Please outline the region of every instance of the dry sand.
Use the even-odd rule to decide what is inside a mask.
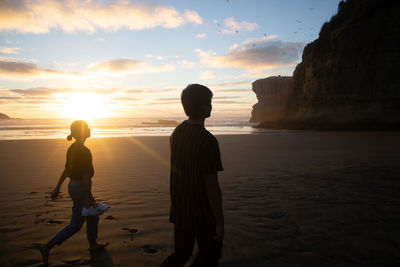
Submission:
[[[225,170],[219,175],[223,193],[226,228],[226,237],[224,243],[222,266],[325,266],[346,265],[399,266],[400,226],[400,134],[388,132],[290,132],[270,134],[218,136]],[[107,266],[158,266],[171,251],[173,244],[172,226],[168,221],[169,199],[169,156],[168,137],[137,137],[133,138],[110,138],[88,139],[87,144],[93,154],[95,170],[93,185],[93,194],[111,205],[111,209],[100,218],[99,241],[111,242],[106,251],[90,256],[84,228],[61,246],[54,248],[50,258],[51,265],[64,266],[78,265]],[[0,209],[3,213],[0,220],[0,266],[27,266],[40,264],[40,254],[35,248],[38,243],[45,242],[69,222],[71,211],[71,203],[64,183],[62,197],[54,202],[50,200],[47,193],[54,187],[63,168],[66,151],[70,143],[65,140],[27,140],[23,141],[0,141]]]

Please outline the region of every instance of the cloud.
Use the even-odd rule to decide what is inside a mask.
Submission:
[[[246,101],[238,101],[222,100],[217,100],[212,102],[215,102],[213,103],[220,104],[243,104],[248,105],[248,102]]]
[[[56,70],[48,69],[43,69],[39,68],[36,64],[29,62],[25,62],[14,59],[0,58],[0,76],[4,76],[8,77],[13,76],[37,76],[60,75],[79,75],[78,73],[66,72]]]
[[[195,36],[195,37],[200,39],[201,38],[205,38],[207,35],[204,33],[200,33]]]
[[[140,99],[139,98],[129,97],[112,97],[111,100],[116,101],[129,101],[127,102],[136,101],[140,101]]]
[[[107,94],[113,94],[118,93],[122,91],[121,89],[116,89],[110,88],[110,89],[88,88],[81,89],[65,88],[59,88],[37,87],[30,87],[32,88],[22,89],[12,89],[2,90],[2,92],[5,92],[9,94],[22,96],[29,97],[35,97],[40,96],[40,97],[53,95],[56,94],[82,93],[86,93]]]
[[[164,60],[165,58],[166,57],[159,56],[155,56],[151,54],[147,54],[146,57],[149,58],[153,58],[159,60]]]
[[[157,56],[150,54],[146,54],[145,57],[147,58],[156,59],[161,61],[162,60],[171,59],[171,58],[173,59],[177,59],[181,57],[177,55],[167,56]]]
[[[159,98],[157,99],[153,99],[153,100],[148,102],[147,105],[176,105],[181,103],[181,102],[180,98]]]
[[[240,45],[235,45],[231,46],[228,52],[223,56],[216,56],[216,53],[212,51],[203,51],[199,49],[195,50],[198,54],[201,63],[211,67],[231,68],[231,67],[249,70],[257,70],[274,69],[284,67],[290,67],[295,65],[298,61],[305,44],[301,42],[285,42],[277,40],[272,40],[269,38],[261,38],[263,39],[247,40]]]
[[[175,102],[173,103],[178,102],[179,102],[182,100],[179,98],[159,98],[154,100],[157,100],[155,101],[166,102]]]
[[[0,54],[19,54],[20,47],[19,49],[19,47],[0,47]]]
[[[235,99],[242,99],[245,97],[239,96],[217,96],[212,98],[215,100],[220,100]]]
[[[258,24],[253,22],[242,21],[240,22],[235,20],[235,18],[231,17],[227,18],[226,18],[223,23],[224,24],[224,28],[220,30],[220,33],[225,34],[236,34],[240,32],[241,31],[252,31],[258,28]]]
[[[129,89],[125,88],[122,92],[122,93],[127,94],[131,94],[135,95],[140,94],[154,94],[162,92],[162,89],[148,88],[135,88]]]
[[[183,68],[191,69],[192,68],[196,65],[194,64],[196,63],[192,62],[186,60],[182,60],[178,62]]]
[[[57,93],[63,93],[64,91],[64,89],[52,89],[44,87],[32,87],[34,88],[24,89],[10,89],[9,91],[20,95],[29,96],[38,96],[49,95]]]
[[[244,87],[248,86],[250,89],[252,82],[250,81],[239,81],[237,82],[226,82],[213,85],[210,85],[214,88],[218,88],[233,87],[237,86]]]
[[[72,33],[77,31],[94,32],[99,29],[110,30],[114,31],[124,28],[131,30],[143,30],[157,27],[170,28],[176,28],[188,23],[199,24],[203,23],[202,19],[197,12],[190,10],[185,10],[183,14],[171,6],[162,4],[152,4],[144,2],[114,1],[68,0],[55,1],[45,0],[24,0],[18,1],[2,0],[0,3],[0,31],[11,30],[24,33],[34,33],[39,34],[48,32],[52,29],[59,28],[66,32]]]
[[[185,20],[194,24],[201,24],[203,23],[202,19],[197,12],[189,10],[185,10],[184,14]]]
[[[284,71],[278,69],[277,71],[269,72],[265,72],[257,70],[250,70],[249,72],[241,74],[240,77],[249,78],[260,78],[272,76],[279,76],[277,75],[284,76],[292,76],[293,73],[292,72]]]
[[[127,89],[129,90],[125,90],[124,93],[131,94],[136,94],[145,92],[145,90],[143,89]]]
[[[181,91],[182,91],[184,87],[180,88],[181,87],[167,87],[169,88],[164,88],[160,91],[165,92],[169,92],[167,93],[172,92],[177,93],[181,93]]]
[[[217,89],[218,92],[225,93],[250,93],[251,91],[251,89]]]
[[[4,96],[0,96],[0,100],[2,101],[17,100],[22,98],[20,97],[12,97]]]
[[[211,71],[203,71],[205,72],[201,72],[201,79],[212,79],[216,77],[215,73]]]
[[[109,74],[117,74],[138,73],[155,73],[162,72],[171,71],[175,70],[175,65],[171,64],[153,65],[151,63],[143,61],[130,58],[121,58],[107,61],[97,62],[91,64],[86,68],[92,72],[97,72]]]

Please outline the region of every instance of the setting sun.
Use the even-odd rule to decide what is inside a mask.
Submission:
[[[85,93],[75,93],[67,96],[64,103],[62,104],[59,116],[61,117],[75,119],[81,119],[88,120],[96,118],[107,118],[112,114],[110,105],[106,101],[106,97],[95,94]]]

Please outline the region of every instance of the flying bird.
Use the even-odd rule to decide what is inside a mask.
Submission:
[[[236,34],[238,34],[238,30],[236,30]]]
[[[296,22],[301,23],[303,22],[299,20],[295,20],[297,21]]]
[[[267,34],[264,33],[264,37],[267,37]]]
[[[254,43],[253,42],[252,47],[255,47],[257,45]]]

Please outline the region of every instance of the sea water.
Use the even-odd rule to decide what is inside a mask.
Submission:
[[[106,118],[104,119],[97,119],[89,120],[88,123],[92,133],[92,137],[117,137],[140,136],[169,136],[172,132],[178,123],[182,122],[185,118],[165,118],[172,123],[158,123],[158,119],[150,118]],[[0,140],[40,139],[46,139],[65,138],[70,132],[69,127],[73,119],[50,118],[48,119],[18,119],[0,120]],[[206,120],[206,128],[215,135],[236,134],[252,134],[266,132],[255,128],[256,123],[249,123],[248,118],[240,117],[238,118],[211,118]]]

